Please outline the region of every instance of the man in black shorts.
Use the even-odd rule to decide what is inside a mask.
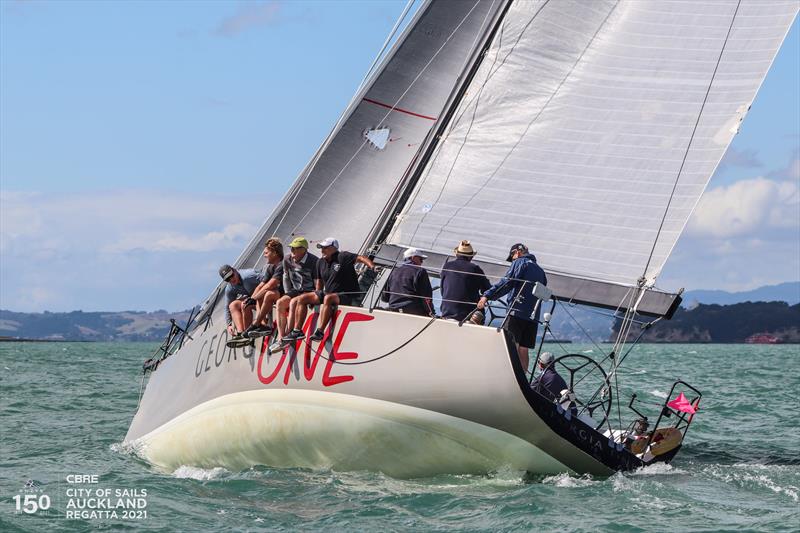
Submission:
[[[315,304],[322,304],[320,321],[316,330],[310,337],[309,341],[319,341],[323,339],[325,329],[331,318],[333,307],[339,305],[354,305],[360,302],[363,295],[359,294],[359,288],[357,275],[355,271],[355,264],[360,263],[371,269],[375,267],[374,263],[367,257],[344,251],[339,251],[339,243],[337,239],[329,237],[316,244],[322,256],[317,263],[316,296]]]
[[[534,285],[538,282],[543,285],[547,285],[547,279],[544,271],[537,263],[534,255],[529,253],[527,247],[521,243],[512,245],[507,259],[511,264],[504,277],[486,291],[478,302],[478,308],[483,310],[488,300],[494,300],[508,293],[507,302],[509,307],[508,316],[504,327],[512,336],[517,347],[518,355],[524,371],[528,372],[529,357],[528,353],[529,349],[535,347],[538,321],[540,309],[535,304],[537,299],[533,294]],[[532,315],[536,306],[536,316]]]
[[[283,275],[283,263],[284,256],[283,245],[280,239],[273,237],[266,241],[263,255],[268,262],[261,274],[261,281],[251,297],[257,301],[256,316],[252,325],[244,332],[247,337],[258,337],[272,334],[272,321],[271,314],[274,305],[284,293],[282,281]],[[285,316],[279,316],[279,322],[285,322]]]

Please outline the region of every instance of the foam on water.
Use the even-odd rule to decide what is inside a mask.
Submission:
[[[205,481],[219,478],[230,473],[225,468],[217,467],[207,469],[185,465],[179,467],[172,472],[172,476],[179,479],[192,479],[200,481]]]

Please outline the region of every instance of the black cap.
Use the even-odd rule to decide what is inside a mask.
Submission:
[[[517,251],[527,251],[527,247],[524,244],[520,243],[515,243],[510,249],[509,254],[506,260],[506,261],[511,262],[513,258],[512,259],[513,254]]]
[[[226,264],[221,266],[219,270],[219,274],[223,280],[227,282],[233,277],[235,270],[232,266]]]

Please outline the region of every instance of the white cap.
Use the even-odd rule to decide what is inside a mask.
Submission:
[[[420,257],[424,259],[428,257],[427,256],[421,253],[418,249],[414,248],[409,248],[404,251],[403,256],[406,260],[407,259],[414,257]]]
[[[320,249],[324,247],[331,246],[332,246],[338,250],[339,248],[339,244],[338,240],[332,237],[329,237],[317,243],[316,247]]]
[[[554,360],[553,354],[550,352],[542,352],[539,358],[539,363],[543,365],[547,365],[551,364]]]

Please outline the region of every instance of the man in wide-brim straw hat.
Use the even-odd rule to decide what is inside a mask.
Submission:
[[[442,269],[441,278],[442,301],[441,310],[442,317],[461,321],[468,316],[470,312],[474,310],[483,292],[491,286],[481,267],[471,262],[476,253],[469,240],[462,240],[454,250],[456,258],[445,263]]]

